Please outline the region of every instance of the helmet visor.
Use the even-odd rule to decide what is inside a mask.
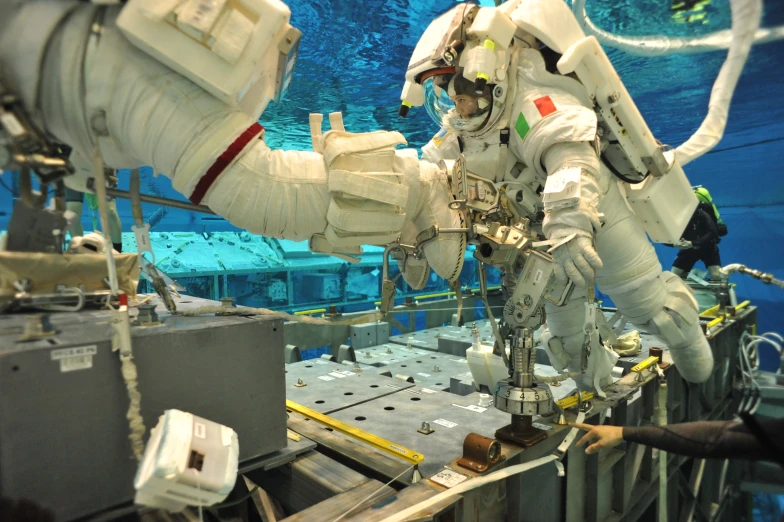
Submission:
[[[492,106],[491,90],[488,85],[485,89],[485,93],[477,96],[473,91],[473,82],[468,81],[458,72],[433,75],[422,82],[425,93],[425,106],[428,113],[439,126],[447,125],[453,128],[469,131],[478,130],[484,123]]]

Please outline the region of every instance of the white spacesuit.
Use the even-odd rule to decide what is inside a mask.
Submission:
[[[563,307],[546,302],[547,328],[541,338],[555,368],[579,372],[581,351],[585,343],[584,310],[587,288],[595,281],[601,291],[609,295],[624,318],[667,344],[682,375],[689,381],[702,382],[710,375],[713,365],[712,353],[699,325],[697,305],[688,288],[671,272],[663,272],[642,223],[627,204],[620,180],[613,175],[603,159],[608,140],[601,140],[603,129],[584,87],[574,75],[559,75],[554,62],[546,65],[543,52],[551,59],[561,57],[514,25],[515,40],[495,63],[496,70],[509,68],[481,90],[473,90],[477,67],[471,63],[485,58],[468,55],[484,48],[462,49],[471,36],[466,34],[466,26],[490,26],[495,22],[483,22],[478,12],[467,4],[456,7],[432,23],[421,39],[409,64],[406,87],[401,97],[406,108],[407,96],[416,99],[411,90],[421,85],[427,110],[443,128],[423,149],[423,159],[436,163],[463,155],[469,172],[496,182],[504,182],[505,187],[531,215],[543,209],[542,232],[554,244],[555,275],[560,279],[570,278],[577,287]],[[477,111],[462,118],[453,100],[462,95],[477,98]],[[512,2],[499,7],[513,23],[519,6]],[[602,374],[602,384],[607,383],[609,370],[595,369]],[[571,187],[572,193],[564,194],[563,186]]]
[[[547,307],[549,333],[544,337],[556,366],[574,368],[583,338],[585,284],[594,279],[632,323],[657,335],[667,344],[682,375],[692,382],[706,381],[712,370],[712,354],[698,323],[696,303],[679,278],[662,270],[640,222],[626,205],[618,183],[597,156],[597,120],[584,89],[576,79],[548,72],[532,35],[516,36],[500,69],[510,72],[504,82],[489,81],[493,100],[478,129],[472,120],[461,129],[449,130],[426,147],[421,162],[413,149],[395,149],[406,141],[396,132],[353,134],[344,131],[340,117],[330,117],[333,130],[321,135],[320,119],[311,118],[314,152],[270,150],[263,141],[264,130],[256,121],[272,95],[258,91],[275,78],[256,75],[232,92],[221,90],[199,63],[181,64],[165,53],[200,36],[193,52],[222,60],[218,65],[242,64],[246,54],[285,42],[287,10],[278,0],[255,1],[285,14],[263,46],[253,45],[254,26],[224,2],[208,23],[165,8],[173,3],[132,0],[123,7],[56,1],[24,2],[4,18],[0,54],[4,77],[24,100],[31,116],[53,136],[89,157],[99,157],[111,168],[132,168],[147,164],[172,180],[173,187],[197,203],[203,203],[238,227],[271,237],[310,241],[311,249],[340,256],[360,253],[362,244],[413,243],[419,233],[435,225],[443,229],[464,227],[462,214],[448,207],[453,198],[439,158],[454,157],[459,136],[471,172],[496,181],[513,181],[527,206],[541,185],[545,191],[543,234],[563,244],[554,250],[561,276],[583,285],[563,308]],[[423,246],[425,259],[408,262],[403,275],[414,287],[423,287],[430,269],[451,282],[459,276],[466,245],[464,235],[443,233]],[[277,66],[278,51],[262,58]],[[576,196],[559,189],[579,186]],[[508,126],[510,130],[505,139],[498,133]],[[256,24],[268,23],[270,18],[258,17]]]

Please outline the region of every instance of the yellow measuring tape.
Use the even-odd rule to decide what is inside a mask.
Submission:
[[[562,399],[555,403],[562,409],[567,409],[575,406],[579,403],[577,395],[572,395],[572,396]],[[581,392],[582,402],[585,402],[593,398],[594,398],[594,393],[590,392]]]
[[[354,438],[388,454],[392,455],[414,465],[420,464],[424,461],[424,457],[414,451],[364,431],[294,402],[287,400],[286,405],[287,409],[315,421],[343,434]]]
[[[632,366],[631,372],[635,372],[637,373],[641,372],[655,364],[659,362],[659,358],[654,356],[650,356],[633,367]]]

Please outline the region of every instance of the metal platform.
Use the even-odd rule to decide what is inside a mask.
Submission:
[[[309,360],[286,365],[286,398],[292,401],[322,413],[330,414],[340,410],[394,393],[414,386],[414,384],[392,379],[378,374],[378,368],[366,366],[358,373],[350,366],[322,360]],[[301,378],[302,386],[297,384]]]
[[[410,348],[392,343],[387,343],[382,345],[355,350],[356,360],[361,363],[373,366],[381,367],[411,359],[434,355],[431,350],[427,350],[418,348]]]
[[[467,359],[447,354],[434,353],[383,366],[381,372],[394,375],[406,376],[413,379],[416,385],[449,392],[451,376],[466,372],[468,368]]]
[[[331,415],[336,419],[421,453],[427,457],[419,469],[425,477],[438,472],[451,461],[460,456],[464,437],[472,432],[493,438],[496,429],[510,423],[510,415],[494,408],[478,406],[479,393],[461,397],[450,393],[437,391],[427,388],[418,387],[345,409]],[[417,432],[426,421],[434,432],[427,435]]]

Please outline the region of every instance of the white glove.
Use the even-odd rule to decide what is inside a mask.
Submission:
[[[690,241],[681,239],[676,243],[674,245],[676,248],[684,250],[685,249],[690,249],[694,247],[693,243]]]
[[[585,287],[588,281],[593,281],[595,277],[595,271],[603,268],[603,263],[593,246],[590,234],[581,230],[568,227],[556,227],[551,231],[550,239],[557,241],[556,246],[551,249],[555,261],[554,274],[559,281],[566,283],[570,278],[577,287]]]

